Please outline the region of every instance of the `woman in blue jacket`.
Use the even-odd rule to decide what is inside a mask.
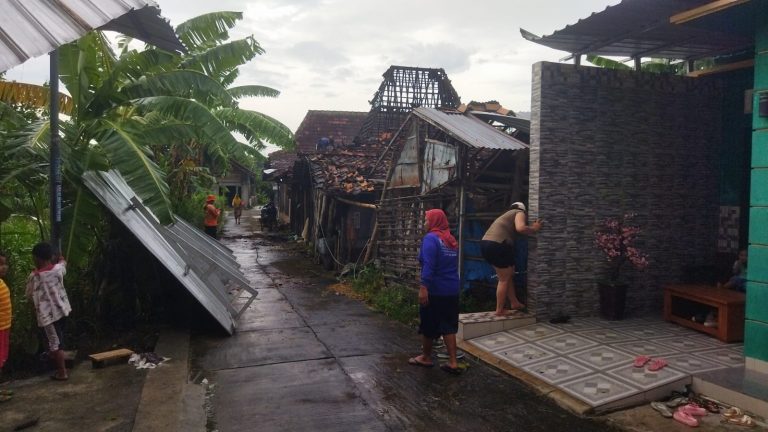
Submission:
[[[450,232],[446,215],[441,209],[434,209],[426,212],[425,219],[425,228],[427,232],[422,241],[419,256],[421,267],[421,281],[418,298],[420,306],[419,313],[420,319],[419,332],[422,336],[422,354],[409,359],[409,363],[416,366],[430,367],[434,366],[431,356],[433,339],[443,336],[449,356],[449,362],[440,366],[442,370],[457,375],[462,372],[458,366],[456,356],[456,334],[458,330],[459,300],[458,243]]]

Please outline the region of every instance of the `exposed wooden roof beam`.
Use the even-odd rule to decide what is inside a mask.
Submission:
[[[750,0],[719,0],[679,13],[674,15],[669,18],[669,22],[672,24],[680,24],[700,18],[710,14],[718,12],[734,6],[748,2]]]
[[[741,69],[749,68],[754,66],[754,59],[750,59],[741,61],[723,65],[713,67],[709,69],[690,72],[686,76],[693,77],[699,77],[721,73],[723,73]]]

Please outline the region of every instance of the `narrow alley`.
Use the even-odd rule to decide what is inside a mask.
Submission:
[[[230,431],[402,431],[480,431],[600,431],[613,429],[601,422],[578,417],[557,406],[545,397],[537,395],[518,381],[472,359],[467,373],[458,377],[446,374],[438,368],[426,369],[407,365],[407,358],[420,349],[416,331],[368,308],[360,302],[338,295],[326,288],[336,281],[303,255],[292,253],[280,237],[262,233],[253,212],[245,212],[242,226],[228,219],[222,242],[232,249],[260,294],[238,321],[238,333],[230,337],[213,333],[193,334],[191,350],[192,375],[204,376],[209,382],[209,430]]]

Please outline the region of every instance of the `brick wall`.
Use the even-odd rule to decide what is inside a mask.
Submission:
[[[598,311],[596,280],[602,277],[605,262],[593,243],[593,231],[601,220],[628,212],[637,213],[636,220],[644,230],[640,237],[642,248],[651,256],[651,266],[644,272],[627,271],[630,287],[627,300],[627,315],[636,316],[662,313],[662,284],[681,281],[685,265],[712,263],[715,255],[718,229],[718,179],[715,150],[721,137],[720,93],[716,81],[551,63],[539,63],[533,66],[532,122],[530,198],[531,218],[545,218],[545,227],[531,246],[529,268],[529,304],[539,317],[565,312],[574,316],[596,315]]]

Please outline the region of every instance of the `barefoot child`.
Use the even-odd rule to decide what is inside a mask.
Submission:
[[[62,329],[63,319],[72,311],[63,282],[63,278],[66,272],[66,263],[61,256],[54,257],[52,246],[47,243],[39,243],[33,247],[32,252],[35,268],[27,279],[26,296],[33,301],[37,317],[38,325],[44,329],[51,358],[57,370],[51,378],[57,380],[68,380],[68,375],[65,365],[65,354],[61,347],[63,335]]]
[[[4,252],[0,251],[0,372],[2,372],[3,367],[8,358],[10,339],[10,332],[12,317],[12,308],[10,296],[10,291],[3,279],[7,275],[8,267],[7,256]],[[0,402],[5,402],[11,399],[11,392],[7,390],[0,390]]]

